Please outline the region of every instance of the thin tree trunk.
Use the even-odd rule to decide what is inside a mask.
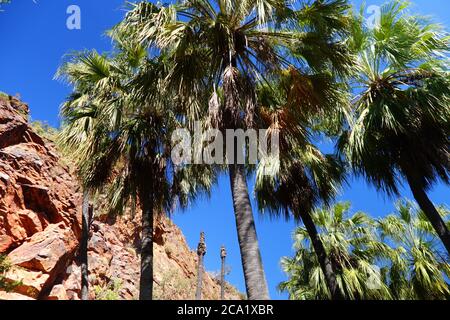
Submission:
[[[248,298],[250,300],[266,300],[270,299],[265,275],[262,262],[254,220],[253,214],[249,197],[248,188],[245,173],[244,165],[232,164],[229,167],[232,193],[237,229],[246,286]]]
[[[332,300],[343,300],[344,297],[339,289],[337,281],[335,272],[331,261],[328,256],[321,240],[318,234],[317,229],[311,217],[310,213],[305,212],[300,210],[299,213],[305,226],[312,243],[326,281],[329,290],[331,295]]]
[[[412,176],[408,176],[407,179],[413,195],[419,206],[425,214],[435,230],[437,234],[443,243],[448,253],[450,254],[450,234],[448,229],[446,225],[441,216],[431,201],[422,187],[418,180],[413,178]]]
[[[81,267],[81,300],[89,300],[89,274],[88,263],[88,246],[90,218],[89,215],[89,193],[85,190],[83,194],[82,213],[82,233],[80,243],[80,252],[79,252]]]
[[[142,222],[141,257],[141,264],[140,285],[139,300],[152,300],[153,294],[153,230],[154,226],[153,213],[153,192],[145,192],[140,194],[146,199],[140,199],[142,206]]]
[[[199,255],[198,258],[199,258],[198,265],[198,272],[197,285],[196,296],[196,300],[201,300],[202,298],[202,286],[203,268],[203,255]]]
[[[198,268],[197,285],[196,296],[196,300],[201,300],[202,298],[202,284],[204,268],[204,257],[206,254],[206,246],[205,233],[201,231],[200,238],[197,249],[198,261]]]
[[[221,289],[221,296],[220,294],[221,300],[225,300],[225,268],[226,254],[225,247],[222,247],[221,252],[221,275],[220,279]]]

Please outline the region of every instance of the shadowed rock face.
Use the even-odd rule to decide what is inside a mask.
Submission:
[[[81,193],[76,181],[69,168],[62,164],[51,142],[38,136],[28,124],[28,107],[15,99],[0,98],[0,254],[6,254],[13,267],[6,276],[9,281],[22,281],[13,293],[0,292],[0,300],[43,299],[57,300],[80,299],[81,273],[77,258],[78,243],[81,233]],[[139,280],[139,248],[140,218],[138,212],[136,218],[124,217],[112,222],[105,218],[93,223],[89,242],[90,298],[105,298],[108,292],[118,299],[134,299],[138,296]],[[162,217],[155,222],[155,299],[194,299],[197,256],[188,246],[180,230],[168,218]],[[218,299],[220,295],[219,282],[205,274],[202,296],[206,299]],[[240,299],[240,294],[229,285],[226,299]]]

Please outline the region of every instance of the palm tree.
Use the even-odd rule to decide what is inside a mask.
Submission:
[[[360,211],[349,217],[349,203],[338,203],[334,207],[315,210],[311,215],[314,223],[319,231],[319,236],[336,267],[336,274],[338,285],[346,299],[390,299],[391,295],[388,287],[383,280],[383,271],[376,265],[383,259],[391,256],[391,248],[378,240],[373,220]],[[294,237],[295,241],[296,255],[292,258],[283,258],[282,264],[289,277],[287,281],[280,284],[280,289],[288,292],[292,300],[329,299],[329,293],[325,278],[309,234],[305,227],[299,227],[295,232]]]
[[[339,147],[342,153],[346,154],[355,173],[363,176],[379,189],[391,195],[397,195],[401,181],[406,180],[417,202],[429,220],[449,253],[450,251],[450,233],[441,216],[425,193],[439,180],[448,185],[450,164],[449,144],[450,112],[449,104],[450,90],[450,77],[446,69],[448,46],[448,40],[440,27],[420,17],[406,15],[407,2],[394,1],[383,6],[380,24],[371,30],[365,27],[362,16],[355,19],[351,42],[351,46],[359,55],[359,71],[354,79],[356,95],[353,100],[355,119],[349,131],[342,136]]]
[[[262,85],[259,89],[261,119],[263,127],[269,127],[269,133],[279,131],[280,139],[280,152],[279,168],[270,161],[261,161],[258,167],[256,184],[255,189],[260,209],[276,215],[284,215],[289,219],[292,212],[294,218],[303,222],[310,238],[324,275],[331,299],[342,299],[343,295],[339,288],[336,277],[335,268],[321,240],[311,214],[316,205],[321,202],[328,203],[334,198],[344,177],[345,168],[339,159],[331,155],[324,156],[312,142],[318,119],[326,120],[346,111],[347,101],[347,96],[333,78],[324,74],[317,74],[313,75],[301,74],[293,70],[287,70],[278,85],[272,84],[272,86]],[[315,92],[321,92],[321,96],[307,95]]]
[[[429,300],[440,299],[445,300],[450,298],[450,286],[447,280],[450,276],[450,266],[434,229],[424,213],[411,202],[406,200],[397,202],[397,209],[395,213],[377,221],[379,231],[382,240],[392,244],[394,254],[390,260],[387,276],[389,286],[394,299],[409,299]],[[444,206],[438,209],[444,217],[448,217],[450,213]]]
[[[203,115],[209,112],[211,126],[221,130],[253,128],[257,99],[256,84],[269,78],[290,65],[314,69],[332,65],[338,72],[346,57],[336,36],[343,27],[341,12],[348,7],[344,0],[316,1],[309,5],[295,2],[291,3],[281,0],[214,0],[182,0],[173,5],[159,6],[145,1],[134,5],[121,27],[132,33],[153,52],[165,52],[173,64],[166,83],[178,91],[178,102],[184,107],[186,116],[197,121]],[[246,166],[237,163],[237,146],[228,146],[236,151],[228,167],[239,242],[248,296],[250,300],[270,298],[263,268],[246,177]]]
[[[197,250],[198,262],[197,286],[196,291],[196,300],[201,300],[202,298],[203,272],[204,274],[204,255],[205,257],[207,251],[206,248],[205,237],[205,233],[201,231],[200,239]]]
[[[76,92],[62,110],[63,115],[67,124],[60,136],[67,146],[77,148],[79,157],[78,164],[86,188],[92,190],[98,190],[106,185],[113,174],[117,174],[112,189],[114,193],[110,202],[112,211],[121,208],[129,198],[135,197],[138,192],[142,213],[141,264],[140,299],[147,300],[152,298],[153,275],[152,264],[153,246],[152,242],[154,202],[153,186],[153,176],[148,172],[153,170],[156,165],[152,165],[155,159],[154,155],[146,156],[154,146],[148,146],[145,141],[150,132],[141,133],[141,128],[145,126],[146,117],[139,112],[128,115],[124,109],[126,99],[129,99],[129,92],[123,87],[124,77],[130,76],[127,72],[116,68],[115,61],[110,61],[94,52],[90,52],[80,56],[63,66],[60,74],[66,77],[75,87]]]
[[[100,63],[104,57],[99,57],[95,51],[90,54],[86,53],[74,55],[74,61],[66,64],[58,70],[56,77],[62,80],[67,80],[75,86],[75,90],[67,100],[63,104],[61,108],[61,113],[64,123],[64,127],[59,133],[56,138],[56,142],[61,152],[73,158],[75,167],[83,160],[79,153],[81,146],[87,142],[87,135],[92,129],[95,118],[94,90],[96,84],[95,75],[95,65],[98,64],[98,74],[100,71]],[[81,300],[89,300],[89,276],[88,253],[88,247],[90,223],[90,191],[86,185],[78,167],[77,172],[78,178],[83,189],[82,204],[82,226],[79,253],[81,268]]]
[[[227,252],[225,246],[222,246],[221,249],[220,253],[221,261],[221,266],[220,281],[220,285],[221,289],[220,298],[221,300],[225,300],[225,272],[226,260]]]
[[[100,191],[108,186],[108,204],[110,213],[122,213],[129,202],[139,204],[142,214],[140,299],[145,300],[152,300],[153,282],[153,223],[155,215],[173,208],[174,196],[180,196],[180,204],[186,204],[190,196],[196,194],[196,189],[204,183],[209,183],[207,175],[201,179],[192,179],[186,170],[168,172],[174,168],[170,163],[167,140],[176,121],[172,108],[173,104],[168,103],[170,96],[161,85],[166,68],[162,56],[151,60],[143,48],[135,43],[128,43],[126,35],[116,35],[118,52],[110,58],[91,51],[79,54],[61,68],[59,75],[70,82],[75,88],[74,92],[62,109],[65,125],[61,135],[62,142],[76,152],[79,171],[86,189],[92,191]]]

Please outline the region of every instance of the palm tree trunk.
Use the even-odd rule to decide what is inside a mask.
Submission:
[[[154,226],[153,213],[153,192],[145,192],[140,195],[144,195],[144,199],[140,199],[142,208],[142,228],[141,251],[141,264],[140,285],[139,300],[152,300],[153,294],[153,230]]]
[[[225,268],[226,254],[225,247],[222,247],[221,252],[221,273],[220,280],[221,290],[221,294],[220,296],[221,300],[225,300]]]
[[[254,220],[245,173],[245,166],[237,163],[237,151],[242,152],[235,143],[234,148],[234,158],[229,166],[230,181],[239,243],[248,299],[251,300],[269,300],[270,298],[260,252]],[[236,116],[239,112],[236,104],[240,99],[236,92],[234,87],[239,81],[235,74],[223,75],[223,83],[225,106],[223,117],[224,129],[235,129],[239,127],[238,121],[236,121]],[[231,54],[228,64],[237,69],[237,58]]]
[[[199,258],[198,263],[198,272],[197,285],[196,296],[196,300],[201,300],[202,298],[202,286],[203,268],[203,255],[199,255],[198,258]]]
[[[85,190],[83,194],[82,213],[82,233],[80,243],[80,252],[79,252],[81,268],[81,300],[89,300],[89,291],[88,252],[89,226],[89,193]]]
[[[450,234],[448,229],[446,225],[441,216],[427,195],[420,183],[418,182],[419,180],[414,178],[412,175],[408,175],[407,178],[409,185],[415,199],[419,205],[421,209],[425,214],[435,230],[437,234],[443,243],[448,253],[450,254]]]
[[[299,214],[305,226],[312,243],[326,281],[329,290],[331,295],[332,300],[341,300],[345,299],[338,287],[336,276],[332,263],[328,255],[318,234],[317,229],[311,217],[310,213],[300,210]]]
[[[248,188],[245,173],[244,165],[232,164],[229,167],[233,202],[240,249],[248,298],[250,300],[266,300],[270,299],[259,247],[252,209],[249,197]]]

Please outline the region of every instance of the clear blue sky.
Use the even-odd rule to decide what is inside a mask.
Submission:
[[[111,46],[109,39],[103,35],[105,31],[121,20],[124,14],[123,5],[125,0],[12,0],[12,4],[5,6],[0,14],[1,45],[0,50],[0,90],[13,95],[17,93],[30,105],[33,119],[48,121],[51,125],[58,126],[58,107],[70,91],[68,87],[52,79],[64,55],[74,50],[91,49],[95,48],[100,52],[110,50]],[[228,280],[244,292],[245,290],[230,193],[228,177],[223,176],[211,199],[200,201],[187,212],[173,215],[174,220],[182,229],[190,246],[195,249],[200,231],[206,231],[209,252],[206,257],[206,268],[212,272],[220,269],[219,249],[222,244],[226,245],[229,254],[228,263],[232,270]],[[280,258],[292,254],[292,245],[291,234],[295,227],[294,223],[257,216],[257,228],[264,263],[272,298],[279,299],[287,297],[278,293],[276,287],[285,277],[279,265]],[[352,201],[353,210],[363,210],[375,216],[381,216],[391,212],[393,200],[378,194],[359,179],[353,181],[342,192],[340,200]],[[413,10],[419,13],[434,16],[436,20],[449,27],[450,17],[450,0],[415,0]],[[70,30],[66,29],[67,7],[74,4],[81,8],[82,26],[81,30]],[[449,203],[449,189],[441,185],[433,189],[429,196],[437,203]],[[367,5],[379,5],[385,1],[366,0]],[[403,195],[412,199],[409,191],[404,190]],[[359,0],[353,2],[359,5]]]

